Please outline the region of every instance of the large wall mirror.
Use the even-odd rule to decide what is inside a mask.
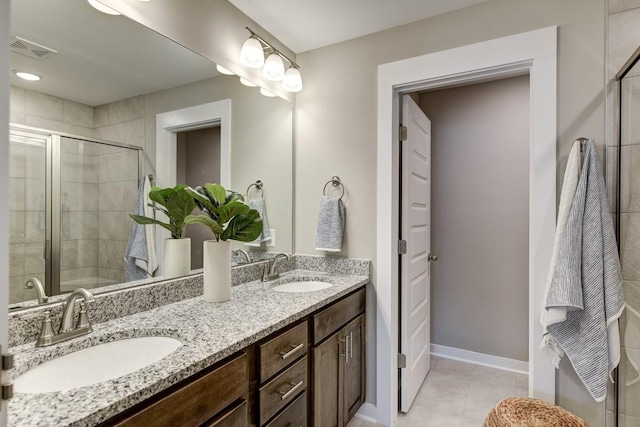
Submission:
[[[270,253],[292,252],[292,104],[280,98],[261,95],[259,88],[242,85],[237,77],[220,74],[212,62],[124,16],[112,16],[97,11],[85,1],[51,0],[13,0],[11,7],[12,42],[11,69],[30,72],[42,77],[39,81],[23,81],[12,73],[10,108],[10,183],[11,187],[10,226],[10,300],[14,308],[36,303],[36,292],[28,282],[32,277],[41,280],[48,295],[63,294],[81,286],[98,292],[126,286],[124,256],[132,222],[128,215],[135,210],[140,179],[151,174],[156,185],[169,186],[177,182],[195,186],[207,182],[222,182],[242,194],[256,181],[262,181],[261,192],[250,191],[249,197],[264,197],[269,223],[275,239],[258,247],[236,244],[236,249],[245,249],[252,261],[262,259]],[[229,115],[223,125],[215,117],[205,122],[157,130],[158,118],[221,102],[229,104]],[[201,240],[212,237],[194,225],[186,229],[195,242],[192,251],[192,268],[201,267]],[[168,148],[160,141],[169,132],[175,139],[175,145]],[[158,236],[156,246],[163,245]]]

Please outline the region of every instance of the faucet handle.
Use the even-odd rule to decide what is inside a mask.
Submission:
[[[79,311],[78,319],[76,327],[77,329],[84,328],[89,328],[91,327],[91,323],[89,321],[87,312],[86,307],[86,302],[80,302],[79,305],[80,308]]]
[[[37,347],[45,345],[50,344],[55,334],[52,327],[50,316],[51,312],[47,310],[42,313],[43,320],[40,331],[38,337],[36,341],[36,345]]]

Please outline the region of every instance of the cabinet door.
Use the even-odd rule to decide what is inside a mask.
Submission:
[[[361,315],[348,324],[344,329],[345,342],[344,377],[344,426],[348,423],[360,407],[364,401],[365,389],[365,376],[364,372],[365,360],[365,345],[364,341],[365,333],[365,324],[364,315]]]
[[[332,335],[325,341],[313,349],[313,425],[320,427],[343,427],[343,364],[344,354],[343,332],[339,331]]]

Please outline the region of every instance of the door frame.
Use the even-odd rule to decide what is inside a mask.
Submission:
[[[177,170],[176,166],[177,146],[177,136],[179,132],[201,129],[220,125],[220,184],[228,189],[230,183],[231,143],[231,112],[232,105],[231,98],[217,101],[162,113],[156,115],[156,168],[155,185],[165,187],[174,187],[177,183]],[[163,260],[164,239],[170,237],[169,231],[160,226],[156,226],[156,251],[158,260]],[[158,274],[162,274],[162,262],[158,268]]]
[[[377,303],[376,323],[377,395],[375,412],[378,423],[391,426],[397,417],[398,409],[397,351],[398,347],[398,254],[397,250],[399,214],[399,176],[398,157],[399,99],[402,94],[420,90],[472,83],[524,74],[530,74],[530,124],[529,225],[529,396],[555,403],[555,369],[539,348],[542,332],[539,315],[543,302],[555,231],[556,204],[556,104],[557,66],[557,25],[536,30],[381,65],[378,69],[377,206],[377,271],[375,283]]]

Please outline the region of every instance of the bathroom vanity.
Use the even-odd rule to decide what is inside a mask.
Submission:
[[[272,282],[254,280],[234,286],[232,299],[224,303],[206,303],[201,296],[186,299],[94,325],[94,331],[87,336],[45,348],[34,348],[32,343],[15,347],[16,367],[13,378],[54,357],[101,343],[141,336],[168,336],[182,341],[182,346],[161,360],[127,375],[81,388],[51,393],[16,393],[10,403],[10,425],[103,426],[287,426],[328,425],[345,426],[364,401],[365,355],[364,347],[366,294],[365,287],[369,280],[368,272],[358,274],[339,268],[328,272],[293,269]],[[319,280],[330,283],[331,287],[313,292],[289,293],[275,292],[273,288],[284,283]]]

